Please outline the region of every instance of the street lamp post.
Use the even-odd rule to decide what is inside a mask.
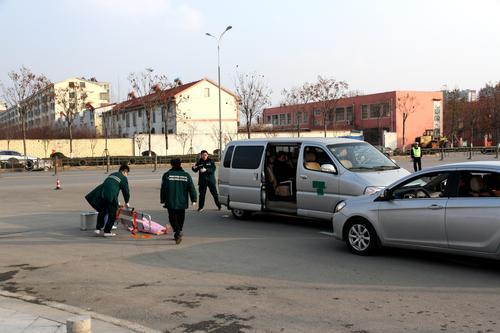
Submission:
[[[232,28],[232,26],[228,26],[220,35],[219,38],[216,37],[209,33],[204,34],[217,40],[217,52],[218,74],[218,91],[219,113],[219,151],[218,156],[219,154],[219,159],[221,158],[222,146],[222,123],[221,102],[221,90],[220,69],[220,46],[221,40],[223,36],[226,32]]]

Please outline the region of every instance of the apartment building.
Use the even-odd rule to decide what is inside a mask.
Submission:
[[[68,94],[67,99],[68,103],[74,103],[71,101],[83,101],[85,105],[90,105],[97,107],[108,105],[110,101],[110,85],[106,82],[99,82],[93,78],[89,80],[75,77],[52,84],[47,88],[28,98],[29,103],[27,103],[29,108],[26,114],[26,121],[27,129],[44,128],[51,128],[55,126],[63,124],[65,108],[55,95],[64,93]],[[13,129],[18,129],[21,125],[21,121],[16,106],[11,106],[6,111],[0,112],[0,128],[4,129],[8,128]],[[86,106],[78,107],[78,114],[86,110]]]

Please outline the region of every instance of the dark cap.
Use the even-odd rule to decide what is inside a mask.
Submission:
[[[208,155],[208,151],[206,150],[202,150],[200,153],[200,154],[207,153]]]
[[[171,159],[170,163],[172,167],[180,167],[182,162],[180,158],[174,158],[172,159]]]

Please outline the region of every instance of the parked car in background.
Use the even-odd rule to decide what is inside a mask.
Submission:
[[[345,241],[348,247],[353,253],[363,255],[371,253],[380,246],[386,246],[438,251],[500,259],[500,161],[460,163],[438,166],[415,173],[397,181],[385,189],[371,195],[348,199],[337,204],[333,218],[333,230],[335,238]]]
[[[25,156],[18,152],[13,150],[0,150],[0,163],[2,168],[12,168],[23,167],[29,170],[33,169],[35,165],[35,161],[37,160],[37,157]]]
[[[47,170],[52,168],[52,161],[48,159],[40,159],[36,157],[32,156],[25,156],[18,152],[13,150],[0,150],[0,168],[7,168],[11,169],[20,168],[24,168],[27,170]]]

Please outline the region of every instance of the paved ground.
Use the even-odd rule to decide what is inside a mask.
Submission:
[[[123,229],[115,239],[105,239],[79,230],[79,212],[89,210],[82,197],[105,177],[102,170],[90,171],[67,171],[60,174],[63,190],[54,192],[55,178],[51,173],[10,173],[0,175],[2,198],[0,202],[0,287],[5,290],[78,307],[141,324],[164,332],[193,332],[202,331],[225,332],[255,331],[278,332],[396,332],[409,331],[490,332],[499,331],[500,267],[497,262],[437,254],[395,250],[386,250],[374,257],[361,257],[350,254],[344,244],[331,239],[331,224],[277,216],[255,216],[247,221],[237,221],[226,211],[216,211],[211,200],[205,213],[188,210],[184,242],[176,246],[169,236],[150,239],[133,238]],[[160,172],[135,168],[131,172],[132,204],[151,213],[158,222],[165,222],[166,214],[159,203]],[[423,162],[424,168],[441,162],[437,158],[426,157]],[[446,162],[465,160],[463,154],[446,158]],[[397,159],[402,166],[409,167],[409,160]],[[475,158],[494,160],[492,156],[475,156]]]

